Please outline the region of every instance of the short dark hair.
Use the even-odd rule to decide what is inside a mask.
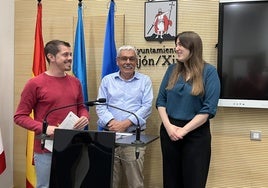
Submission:
[[[62,45],[67,47],[71,47],[70,43],[64,41],[58,40],[52,40],[48,42],[47,42],[44,49],[45,53],[45,56],[49,64],[49,60],[47,56],[49,53],[55,56],[56,56],[56,55],[59,51],[59,50],[58,46]]]

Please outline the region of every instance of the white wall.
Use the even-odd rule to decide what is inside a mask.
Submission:
[[[13,187],[13,117],[14,109],[13,111],[14,97],[14,0],[10,0],[6,1],[1,0],[0,3],[0,65],[0,125],[2,133],[3,143],[6,159],[7,168],[0,176],[1,187],[9,188]]]

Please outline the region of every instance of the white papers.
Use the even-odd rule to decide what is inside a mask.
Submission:
[[[116,132],[116,140],[125,138],[126,137],[131,136],[134,134],[132,133],[128,133]]]
[[[78,122],[79,117],[71,111],[70,111],[66,117],[59,126],[58,128],[65,129],[73,129],[74,125],[76,122],[77,120]],[[45,148],[48,150],[52,152],[53,148],[53,140],[45,140]]]
[[[59,126],[59,128],[66,129],[73,129],[74,125],[79,118],[78,118],[71,110],[63,121]]]

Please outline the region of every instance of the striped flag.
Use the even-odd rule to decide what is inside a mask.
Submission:
[[[73,57],[73,74],[80,80],[82,87],[84,99],[84,101],[88,101],[87,83],[87,79],[86,60],[85,46],[84,35],[83,19],[82,14],[82,4],[83,3],[79,2],[78,9],[78,17],[76,31],[74,48]]]
[[[46,64],[44,50],[44,46],[42,34],[42,5],[40,1],[37,6],[37,15],[35,33],[35,37],[34,52],[32,70],[33,76],[36,76],[46,71]],[[36,184],[36,174],[33,160],[34,140],[34,136],[35,136],[33,131],[28,131],[27,134],[27,141],[26,162],[26,188],[34,188]],[[31,117],[33,117],[33,113],[32,112]]]
[[[2,141],[1,128],[0,130],[0,175],[3,173],[6,168],[5,151],[4,153],[4,150]]]
[[[116,63],[116,49],[114,33],[114,8],[115,4],[113,0],[111,0],[110,5],[108,16],[107,18],[106,29],[104,44],[103,58],[102,71],[102,78],[106,75],[115,72],[119,70],[119,69]]]

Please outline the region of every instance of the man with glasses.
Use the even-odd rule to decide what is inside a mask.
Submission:
[[[138,123],[135,115],[104,105],[99,105],[96,107],[96,111],[99,118],[98,122],[98,126],[106,130],[118,132],[123,132],[134,133],[138,124],[140,125],[142,131],[144,131],[146,127],[146,120],[151,113],[152,102],[153,98],[152,82],[149,76],[140,73],[135,70],[138,61],[136,48],[130,46],[123,46],[118,49],[117,58],[117,64],[119,68],[119,71],[108,75],[102,79],[99,89],[98,98],[106,98],[108,104],[134,113],[138,119]],[[136,148],[131,146],[120,146],[115,149],[115,155],[113,175],[113,188],[117,188],[120,187],[120,180],[123,172],[127,180],[128,188],[143,188],[144,186],[143,166],[145,150],[145,147],[139,148],[140,152],[137,160],[135,153]]]

